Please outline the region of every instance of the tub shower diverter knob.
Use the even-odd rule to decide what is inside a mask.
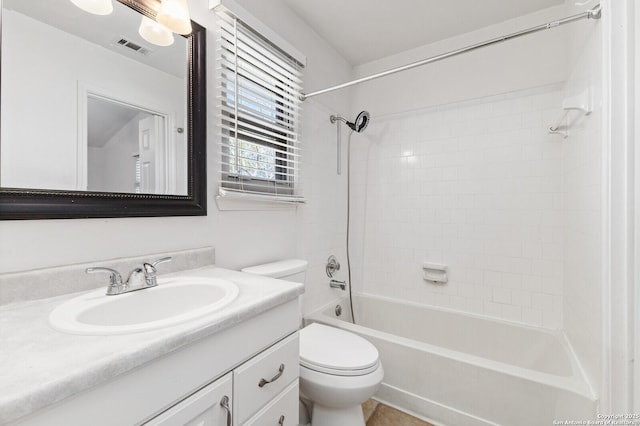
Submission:
[[[328,258],[326,266],[326,273],[328,277],[332,278],[336,272],[340,270],[340,264],[337,259],[334,255],[332,255]]]

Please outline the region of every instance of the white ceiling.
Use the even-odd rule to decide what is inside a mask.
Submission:
[[[283,0],[321,36],[337,49],[339,53],[353,65],[358,65],[450,37],[472,31],[546,8],[563,4],[565,0]]]

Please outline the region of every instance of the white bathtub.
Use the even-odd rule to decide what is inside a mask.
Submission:
[[[480,425],[531,426],[550,425],[556,420],[595,420],[597,402],[562,334],[517,324],[447,311],[369,295],[354,295],[354,307],[357,325],[350,324],[348,298],[339,302],[344,312],[340,318],[335,315],[335,304],[308,317],[308,321],[320,322],[354,332],[366,338],[378,348],[385,371],[385,378],[375,398],[412,412],[436,424],[450,426]]]

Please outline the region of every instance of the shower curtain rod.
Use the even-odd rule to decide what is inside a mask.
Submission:
[[[435,62],[484,47],[512,39],[544,30],[551,29],[566,24],[585,19],[601,19],[601,5],[599,4],[587,11],[561,19],[553,21],[506,35],[475,44],[405,65],[355,80],[306,94],[301,93],[298,98],[303,101],[311,97],[327,93],[397,73],[424,65]]]

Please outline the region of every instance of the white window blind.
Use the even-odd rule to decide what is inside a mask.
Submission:
[[[218,80],[218,117],[220,121],[221,166],[220,193],[224,194],[236,192],[255,195],[283,201],[302,202],[299,178],[301,150],[299,135],[299,120],[301,112],[301,102],[298,97],[302,86],[302,65],[227,11],[219,11],[218,16],[217,64]]]

